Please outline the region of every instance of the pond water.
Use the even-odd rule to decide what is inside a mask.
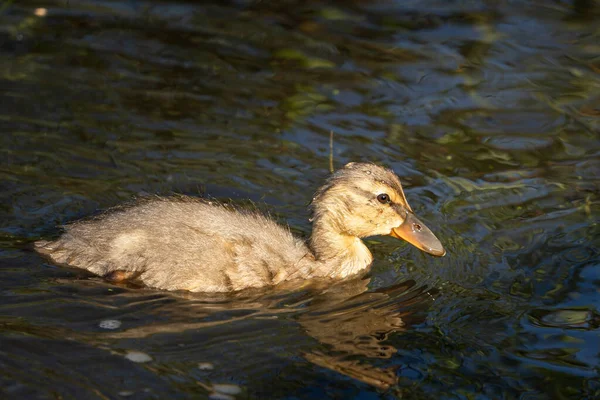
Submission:
[[[278,1],[0,1],[0,127],[1,131],[0,282],[0,393],[3,398],[154,399],[176,398],[511,399],[600,399],[600,5],[594,1]],[[32,241],[58,236],[60,225],[147,193],[205,195],[266,210],[300,236],[310,235],[308,202],[328,173],[330,153],[336,168],[350,161],[370,161],[393,168],[402,178],[410,205],[442,241],[449,254],[434,258],[397,239],[376,237],[366,241],[376,259],[369,276],[334,285],[324,282],[222,296],[164,292],[129,286],[116,286],[81,271],[54,266],[31,250]]]

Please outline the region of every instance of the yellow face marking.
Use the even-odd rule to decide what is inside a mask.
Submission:
[[[412,212],[412,210],[409,204],[408,203],[405,195],[402,188],[400,188],[400,192],[399,193],[395,190],[392,189],[393,194],[390,194],[392,201],[392,202],[403,205],[407,209]]]

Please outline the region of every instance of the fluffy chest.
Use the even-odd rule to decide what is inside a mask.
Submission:
[[[341,264],[333,273],[330,277],[339,278],[345,278],[360,273],[369,267],[373,260],[372,254],[363,242],[358,238],[355,237],[350,239],[345,256],[338,262]]]

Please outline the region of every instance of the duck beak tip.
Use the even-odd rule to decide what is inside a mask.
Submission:
[[[443,248],[439,249],[429,249],[428,253],[434,256],[441,257],[445,256],[446,254],[446,250]]]
[[[434,256],[443,257],[446,253],[446,251],[439,240],[437,238],[414,214],[408,213],[407,217],[403,223],[403,224],[391,230],[390,235],[397,238],[405,240],[414,246]]]

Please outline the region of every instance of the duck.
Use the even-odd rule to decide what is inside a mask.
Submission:
[[[441,243],[428,227],[418,219],[408,203],[398,176],[391,170],[372,163],[352,162],[334,172],[316,192],[311,203],[312,234],[308,240],[294,236],[289,228],[256,211],[236,208],[212,200],[187,196],[150,196],[112,208],[97,216],[73,222],[63,226],[64,231],[56,240],[41,240],[34,243],[35,250],[56,264],[84,269],[111,282],[137,282],[149,288],[170,291],[211,292],[234,292],[250,288],[261,288],[295,280],[322,279],[341,280],[366,274],[373,260],[372,254],[362,240],[369,236],[387,235],[404,240],[425,252],[438,257],[444,256],[446,252]]]

